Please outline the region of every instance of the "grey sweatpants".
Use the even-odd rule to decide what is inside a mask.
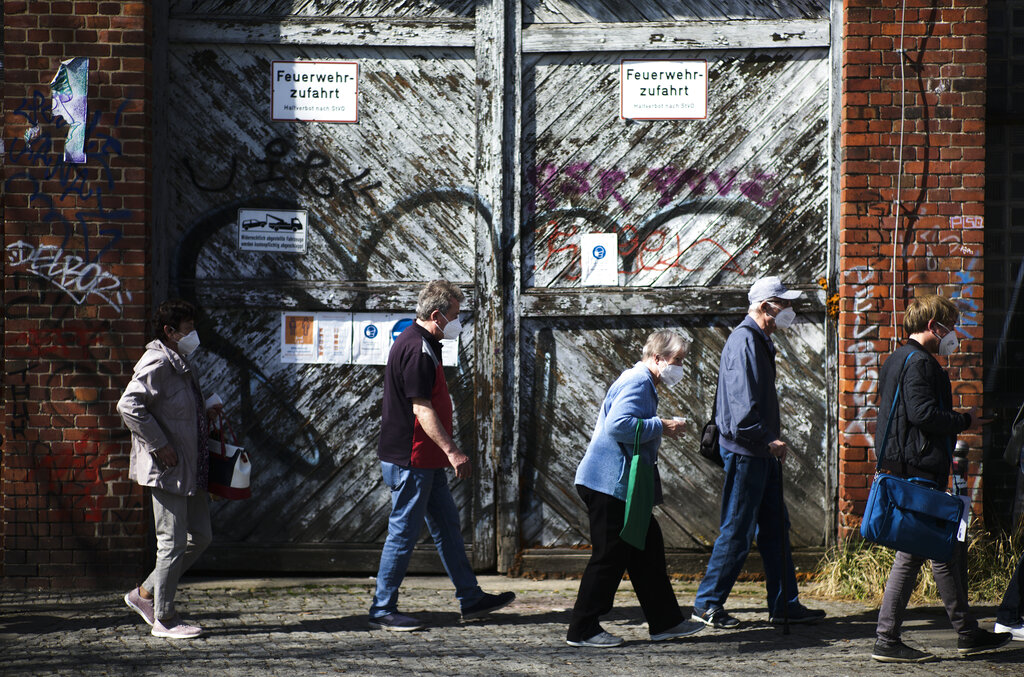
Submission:
[[[915,585],[920,568],[925,560],[905,552],[898,551],[885,588],[875,636],[880,643],[891,644],[900,641],[903,616]],[[948,562],[930,561],[937,589],[953,628],[959,634],[967,634],[979,627],[968,603],[965,559],[967,550],[964,544],[958,544],[954,551],[954,557]]]
[[[199,489],[194,496],[181,496],[156,488],[151,489],[157,547],[155,568],[141,585],[155,597],[154,607],[156,618],[167,620],[175,616],[174,598],[180,577],[199,557],[212,540],[208,493]]]

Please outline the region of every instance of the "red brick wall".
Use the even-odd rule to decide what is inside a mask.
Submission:
[[[127,481],[127,435],[114,406],[145,343],[150,171],[150,22],[148,2],[4,1],[5,80],[3,105],[4,265],[3,445],[0,466],[2,582],[11,587],[86,587],[121,584],[136,577],[143,566],[145,538],[142,492]],[[78,165],[62,158],[68,126],[53,118],[49,84],[63,59],[89,57],[87,161]]]
[[[986,38],[985,0],[907,0],[905,17],[901,17],[901,3],[880,3],[875,0],[846,0],[843,11],[842,90],[839,359],[840,369],[839,536],[850,535],[859,525],[874,469],[875,397],[879,365],[893,348],[893,315],[901,328],[903,308],[916,294],[937,293],[955,300],[961,308],[961,342],[958,354],[941,360],[953,379],[955,408],[982,406],[982,319]],[[902,143],[902,181],[898,195],[902,89],[905,118]],[[967,435],[974,461],[980,458],[981,435]],[[891,272],[896,226],[895,296]],[[903,86],[898,51],[903,30]]]

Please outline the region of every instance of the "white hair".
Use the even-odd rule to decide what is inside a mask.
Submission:
[[[656,355],[664,357],[667,359],[672,357],[681,352],[685,353],[689,349],[690,341],[677,332],[672,330],[660,330],[650,334],[644,347],[642,358],[646,360]]]

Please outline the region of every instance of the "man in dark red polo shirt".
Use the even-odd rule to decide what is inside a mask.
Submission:
[[[397,612],[398,594],[424,519],[446,570],[454,585],[464,619],[479,618],[514,601],[514,593],[489,594],[482,591],[465,553],[457,507],[449,490],[446,469],[452,467],[458,479],[470,478],[472,468],[470,459],[458,449],[452,438],[452,405],[441,360],[441,338],[456,339],[461,329],[459,312],[464,296],[460,289],[444,279],[428,283],[418,297],[417,319],[396,338],[385,366],[381,434],[378,451],[384,482],[392,491],[392,510],[377,577],[376,591],[369,613],[371,626],[398,631],[418,630],[424,626],[419,620]]]

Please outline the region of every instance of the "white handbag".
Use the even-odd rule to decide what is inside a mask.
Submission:
[[[251,497],[250,482],[251,464],[244,448],[238,445],[236,436],[226,418],[218,411],[215,429],[219,431],[219,440],[212,437],[207,441],[209,453],[209,469],[208,492],[229,499],[242,499]],[[225,441],[229,435],[232,443]]]

